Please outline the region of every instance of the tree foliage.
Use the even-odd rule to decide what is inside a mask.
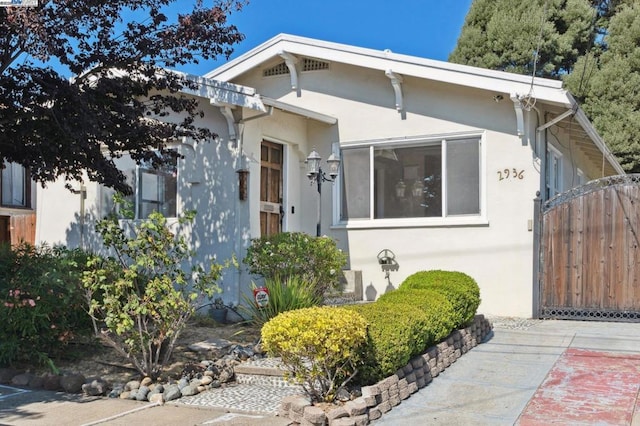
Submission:
[[[454,62],[530,75],[534,73],[534,53],[538,53],[535,68],[535,76],[563,79],[568,89],[578,98],[587,114],[621,164],[627,171],[640,172],[640,96],[637,89],[640,85],[640,4],[635,0],[475,0],[468,14],[456,47],[449,59]]]
[[[177,0],[87,0],[80,2],[69,0],[41,0],[38,7],[0,7],[0,158],[29,167],[32,178],[42,182],[52,181],[59,177],[80,180],[85,170],[91,179],[125,193],[131,192],[123,175],[112,161],[126,151],[137,161],[148,160],[157,164],[160,157],[153,155],[152,150],[161,149],[167,140],[188,136],[200,141],[213,137],[209,130],[197,127],[193,120],[201,114],[196,101],[180,94],[180,89],[194,85],[183,74],[165,71],[177,66],[230,54],[232,45],[244,39],[235,26],[226,23],[228,14],[243,7],[245,0],[217,0],[214,6],[208,7],[200,0],[190,4],[179,3],[184,12],[170,19],[166,14],[169,6],[178,4]],[[70,79],[56,71],[65,67],[74,77]],[[170,122],[156,120],[170,114],[173,118]]]
[[[591,46],[595,37],[594,28],[595,12],[590,0],[474,0],[467,16],[456,47],[448,59],[453,62],[523,74],[533,75],[534,67],[536,75],[542,77],[556,77],[571,70],[577,58]],[[533,60],[537,51],[537,65]]]
[[[640,4],[634,2],[619,5],[616,13],[611,18],[605,38],[606,51],[586,54],[578,60],[574,72],[565,79],[566,85],[580,100],[586,113],[592,118],[594,125],[627,171],[640,173]]]

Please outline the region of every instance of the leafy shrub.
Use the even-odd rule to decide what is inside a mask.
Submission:
[[[244,304],[240,306],[241,311],[248,316],[254,324],[261,326],[272,318],[283,312],[298,309],[311,307],[319,305],[322,301],[315,291],[315,286],[307,281],[298,276],[294,275],[283,279],[277,277],[265,279],[265,286],[269,293],[269,302],[267,306],[263,307],[258,307],[252,297],[243,295]]]
[[[287,377],[302,385],[305,391],[313,401],[332,402],[337,392],[347,384],[358,372],[357,366],[359,362],[360,347],[366,342],[366,324],[364,319],[356,312],[330,307],[311,307],[282,313],[266,323],[262,329],[263,345],[270,355],[282,357],[282,361],[287,370]]]
[[[373,303],[369,304],[344,306],[342,309],[355,311],[363,317],[367,323],[367,342],[363,349],[364,363],[361,373],[358,378],[358,382],[365,385],[374,383],[396,371],[400,367],[406,365],[417,346],[422,346],[424,339],[422,333],[427,321],[417,307],[409,305],[396,307],[386,304]]]
[[[460,327],[465,325],[472,321],[476,313],[481,300],[479,288],[475,280],[466,274],[459,272],[435,270],[417,272],[406,278],[404,282],[400,285],[399,290],[416,289],[429,289],[437,291],[445,295],[452,304],[456,315],[455,324],[455,328]]]
[[[455,315],[454,308],[446,296],[434,290],[425,289],[427,290],[419,290],[391,291],[381,296],[376,303],[381,304],[390,304],[394,306],[401,305],[411,305],[417,307],[427,319],[427,324],[423,331],[425,343],[422,347],[418,346],[412,355],[416,355],[422,353],[427,347],[440,341],[449,335],[455,327]]]
[[[343,308],[356,311],[364,317],[368,325],[368,339],[365,351],[364,365],[359,381],[363,384],[372,384],[394,373],[400,368],[406,365],[413,356],[423,353],[427,347],[440,341],[450,333],[453,327],[453,312],[450,303],[441,295],[435,292],[420,290],[403,292],[395,291],[386,294],[373,304],[353,305]]]
[[[285,232],[252,240],[243,263],[248,265],[250,272],[268,278],[298,276],[305,280],[315,284],[318,295],[323,295],[329,288],[337,288],[340,282],[340,275],[342,268],[346,265],[347,257],[337,246],[334,240],[328,237],[316,237],[298,232]]]
[[[42,364],[61,354],[69,341],[75,336],[91,333],[91,320],[85,309],[84,296],[81,279],[88,254],[79,249],[69,250],[63,247],[35,246],[22,244],[13,248],[6,244],[1,244],[0,250],[0,365],[7,365],[16,362],[34,362]]]
[[[167,225],[166,217],[155,211],[145,220],[138,222],[131,233],[125,231],[114,216],[98,222],[96,229],[101,235],[106,246],[116,253],[116,258],[103,259],[99,257],[90,258],[88,265],[92,268],[84,274],[84,283],[90,299],[90,313],[103,330],[95,329],[96,335],[131,361],[140,373],[153,378],[157,377],[171,356],[176,340],[199,303],[198,298],[205,296],[211,297],[219,288],[216,283],[223,267],[212,261],[207,270],[199,266],[193,266],[190,275],[179,266],[189,261],[193,253],[189,250],[185,237],[176,237]],[[194,212],[179,219],[180,224],[193,220]]]

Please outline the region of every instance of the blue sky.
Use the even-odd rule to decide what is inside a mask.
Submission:
[[[390,49],[394,52],[445,61],[455,45],[472,0],[450,0],[446,1],[426,0],[297,0],[251,0],[243,9],[230,15],[230,22],[236,25],[246,38],[243,42],[235,46],[234,58],[280,33],[284,33],[380,50]],[[224,63],[224,58],[216,62],[212,61],[181,67],[181,71],[202,75]]]

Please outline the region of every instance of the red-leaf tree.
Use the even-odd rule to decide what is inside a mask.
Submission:
[[[245,37],[227,19],[230,13],[240,10],[246,0],[216,0],[215,5],[208,7],[200,0],[187,4],[186,0],[40,0],[38,7],[0,7],[0,160],[15,162],[29,168],[31,177],[44,184],[60,177],[80,181],[85,171],[90,179],[125,193],[132,191],[112,160],[126,152],[136,161],[151,160],[157,163],[175,154],[159,156],[153,154],[154,150],[163,150],[163,142],[185,136],[205,141],[215,135],[195,125],[195,118],[201,114],[197,101],[181,94],[180,90],[193,84],[183,74],[165,71],[190,63],[231,55],[231,46]],[[178,3],[182,12],[176,16],[166,16],[171,5]],[[168,122],[157,119],[170,114],[181,119]],[[68,70],[68,75],[62,75],[61,70]]]

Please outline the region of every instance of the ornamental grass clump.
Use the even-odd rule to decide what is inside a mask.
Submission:
[[[269,294],[268,304],[262,307],[258,306],[252,298],[244,294],[242,296],[244,302],[240,307],[241,311],[249,318],[252,323],[258,326],[262,326],[272,318],[283,312],[320,305],[323,299],[316,293],[314,284],[305,280],[301,277],[295,275],[284,278],[277,277],[265,279],[264,285],[267,289]]]
[[[365,344],[367,336],[365,319],[356,312],[333,307],[311,307],[282,313],[266,323],[262,329],[262,339],[264,347],[271,356],[280,356],[286,369],[285,378],[300,384],[313,402],[333,402],[338,391],[346,386],[358,373],[358,367],[361,362],[361,349]]]

